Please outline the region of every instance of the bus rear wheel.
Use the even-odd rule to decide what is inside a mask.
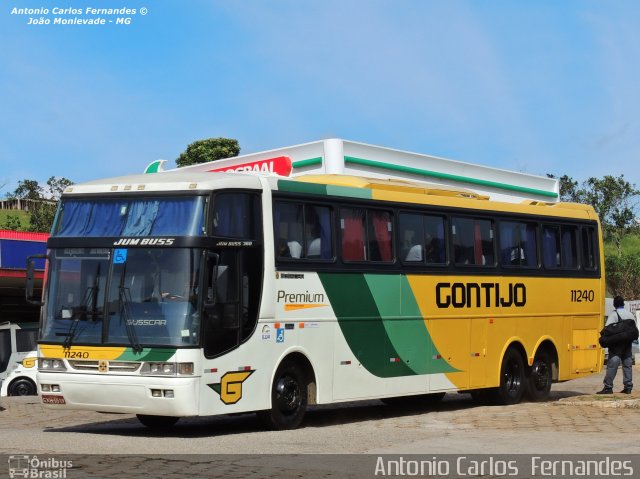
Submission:
[[[518,351],[513,348],[509,348],[506,352],[502,362],[500,376],[500,385],[494,392],[494,398],[496,403],[504,405],[509,405],[516,404],[520,402],[526,389],[526,377],[524,363],[522,357]]]
[[[308,386],[303,372],[299,366],[292,362],[282,363],[276,372],[272,386],[271,399],[271,409],[259,412],[258,416],[262,422],[267,428],[275,430],[295,429],[300,426],[304,417],[308,403]]]
[[[169,416],[165,416],[147,415],[138,414],[137,417],[140,422],[147,427],[153,429],[160,429],[169,428],[176,424],[180,417]]]
[[[14,381],[10,386],[8,392],[8,396],[29,396],[37,394],[37,389],[35,385],[31,380],[22,378]]]
[[[552,377],[552,360],[548,353],[544,351],[540,351],[535,357],[527,379],[527,396],[530,400],[538,402],[546,400],[549,395],[553,378]]]

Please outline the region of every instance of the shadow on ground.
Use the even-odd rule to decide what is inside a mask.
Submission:
[[[138,437],[189,438],[210,437],[252,433],[268,433],[253,413],[220,416],[182,418],[174,427],[162,429],[150,429],[144,426],[135,418],[129,416],[117,420],[118,414],[105,414],[105,420],[59,428],[47,428],[44,432],[72,432],[76,433]],[[387,405],[375,400],[309,407],[302,428],[320,428],[403,417],[488,407],[505,407],[503,406],[477,405],[468,394],[451,393],[438,403],[414,401],[404,401],[399,404]],[[561,399],[585,395],[583,393],[572,391],[551,392],[548,402],[555,402]]]

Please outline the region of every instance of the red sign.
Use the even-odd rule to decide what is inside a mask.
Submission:
[[[43,394],[42,396],[42,400],[44,404],[66,404],[65,400],[63,396],[55,395],[49,395]]]
[[[211,172],[249,172],[270,173],[274,173],[278,175],[287,177],[290,175],[292,168],[292,163],[290,158],[286,156],[279,157],[234,165],[230,165],[225,167],[209,170]]]

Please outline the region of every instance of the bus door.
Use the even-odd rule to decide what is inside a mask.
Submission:
[[[257,322],[259,305],[262,264],[258,249],[229,249],[218,253],[209,254],[207,265],[207,277],[203,300],[204,336],[203,344],[205,357],[211,358],[232,350],[251,335]]]

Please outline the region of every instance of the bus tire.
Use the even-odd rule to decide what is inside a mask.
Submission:
[[[527,378],[527,397],[532,401],[538,402],[546,400],[549,395],[553,378],[552,377],[552,365],[553,361],[550,356],[546,351],[539,351],[535,357]]]
[[[168,416],[146,415],[138,414],[137,417],[140,422],[145,426],[152,429],[162,429],[169,428],[176,424],[180,417]]]
[[[29,396],[37,394],[37,388],[35,384],[29,379],[25,378],[19,378],[21,379],[14,380],[10,386],[9,385],[8,394],[10,396]]]
[[[512,405],[520,402],[527,387],[526,382],[527,377],[525,373],[524,363],[521,354],[514,348],[508,348],[502,362],[500,373],[500,385],[494,393],[494,402],[503,405]]]
[[[281,364],[276,372],[272,385],[271,400],[272,407],[268,410],[258,412],[258,416],[264,425],[268,428],[274,430],[279,430],[294,429],[300,426],[304,417],[308,403],[308,386],[305,375],[299,366],[292,362],[286,362]]]

